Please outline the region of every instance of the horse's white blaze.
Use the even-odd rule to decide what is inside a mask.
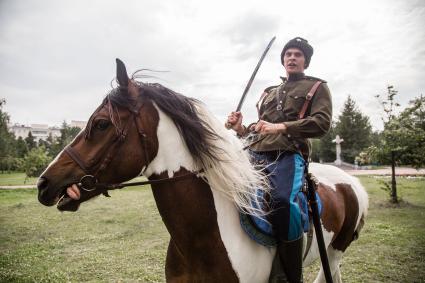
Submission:
[[[55,158],[54,158],[43,172],[41,175],[42,177],[50,168],[51,167],[58,161],[59,157],[63,154],[64,150],[61,151],[61,152],[57,154]],[[84,127],[74,138],[73,141],[69,144],[72,144],[75,140],[85,129]]]
[[[319,181],[327,185],[336,190],[335,184],[349,184],[355,193],[358,201],[359,207],[359,213],[356,226],[357,228],[360,221],[361,217],[367,215],[368,205],[368,196],[365,190],[357,178],[352,176],[348,174],[342,170],[334,166],[327,165],[315,163],[311,163],[309,166],[309,170],[316,176]]]
[[[57,162],[59,158],[62,154],[64,150],[63,150],[59,153],[58,153],[56,157],[51,161],[47,167],[43,172],[41,175],[42,176],[48,171],[50,167],[51,167]]]
[[[196,166],[183,139],[179,133],[177,128],[172,120],[159,109],[155,103],[154,105],[159,114],[159,122],[157,131],[158,143],[158,151],[156,156],[148,166],[143,174],[147,177],[151,176],[153,174],[159,174],[165,171],[168,173],[168,177],[172,177],[175,172],[179,171],[182,167],[190,171],[195,171],[199,169]]]

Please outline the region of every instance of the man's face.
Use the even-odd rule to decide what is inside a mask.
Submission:
[[[305,58],[303,53],[300,49],[296,48],[290,48],[285,52],[284,57],[284,66],[288,75],[293,74],[299,73],[303,73],[305,68]]]

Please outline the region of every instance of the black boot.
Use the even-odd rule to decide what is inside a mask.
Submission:
[[[282,265],[283,269],[285,272],[287,277],[287,281],[291,283],[302,283],[303,281],[302,271],[303,257],[302,253],[303,249],[303,239],[302,235],[299,239],[292,241],[281,241],[278,245],[278,251],[279,255]]]
[[[280,258],[278,253],[276,253],[272,264],[272,268],[269,279],[268,283],[289,283],[287,279],[287,277],[284,271],[281,263]]]

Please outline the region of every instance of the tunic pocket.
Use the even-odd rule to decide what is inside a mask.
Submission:
[[[291,93],[293,94],[288,94],[288,99],[286,104],[286,108],[288,108],[291,112],[295,112],[294,111],[298,113],[301,109],[303,105],[306,100],[306,93]]]

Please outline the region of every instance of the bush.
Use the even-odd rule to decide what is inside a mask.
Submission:
[[[22,158],[18,158],[14,157],[7,155],[9,156],[1,157],[0,160],[0,171],[3,172],[9,172],[18,170],[21,166],[22,162]]]
[[[47,152],[44,147],[38,147],[31,149],[28,153],[24,158],[22,166],[24,168],[22,168],[25,172],[28,177],[37,177],[41,174],[51,161],[51,157],[48,156]]]

